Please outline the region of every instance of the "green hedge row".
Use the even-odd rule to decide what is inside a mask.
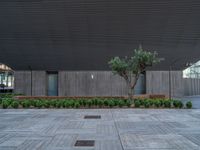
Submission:
[[[98,108],[105,107],[111,107],[109,108],[116,107],[130,107],[132,103],[132,101],[128,100],[107,99],[74,99],[56,100],[23,100],[19,101],[8,98],[4,99],[3,99],[1,104],[2,106],[2,108],[17,108],[21,107],[25,108],[29,108],[33,107],[38,108],[77,108],[84,107],[82,108],[100,107]]]
[[[146,100],[139,99],[133,100],[114,98],[89,98],[91,99],[84,98],[68,99],[48,100],[44,99],[36,100],[22,100],[18,101],[11,98],[4,98],[0,100],[0,107],[5,108],[92,108],[110,108],[117,107],[121,108],[124,107],[149,108],[182,108],[186,107],[187,108],[192,108],[192,104],[189,100],[184,107],[184,104],[181,101],[177,100],[155,99],[144,99]]]
[[[185,107],[182,101],[178,100],[174,100],[158,99],[147,99],[145,100],[135,100],[134,103],[136,108],[140,108],[142,107],[147,108],[151,107],[160,108],[186,108],[191,109],[192,107],[192,102],[190,101],[186,102]]]

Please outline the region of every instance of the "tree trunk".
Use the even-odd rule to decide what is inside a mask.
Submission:
[[[128,94],[128,95],[131,100],[133,96],[132,89],[129,85]]]
[[[139,78],[140,74],[137,74],[133,80],[133,81],[130,82],[130,86],[129,89],[130,87],[130,91],[131,93],[130,98],[133,99],[134,91],[136,85]]]
[[[130,73],[129,78],[124,78],[126,81],[128,88],[128,93],[129,99],[133,99],[134,91],[134,89],[136,85],[139,78],[140,74],[136,74],[134,79],[132,81],[132,73],[131,75]]]

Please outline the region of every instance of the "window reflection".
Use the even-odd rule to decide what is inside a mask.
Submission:
[[[183,71],[183,77],[186,78],[200,78],[200,61],[199,61],[194,64],[188,64],[189,67]]]
[[[14,77],[13,70],[9,67],[5,65],[0,63],[0,91],[3,92],[12,92],[12,91],[14,88]]]

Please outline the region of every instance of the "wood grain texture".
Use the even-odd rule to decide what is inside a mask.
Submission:
[[[31,96],[31,92],[32,94],[32,96],[44,96],[46,95],[46,72],[44,71],[32,71],[32,88],[31,87],[31,71],[15,71],[14,75],[15,79],[14,92],[17,93],[23,94],[29,96]],[[32,90],[32,92],[30,91]]]
[[[59,96],[122,96],[127,95],[127,88],[124,79],[116,75],[113,75],[112,72],[104,71],[76,71],[69,72],[67,71],[60,71],[59,74]],[[92,78],[93,75],[93,80]]]
[[[146,93],[149,94],[164,94],[169,95],[169,71],[147,71],[146,74]],[[183,96],[184,94],[184,82],[182,74],[182,71],[171,71],[171,92],[172,96],[177,97]]]

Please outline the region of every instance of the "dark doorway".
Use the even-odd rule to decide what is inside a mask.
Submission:
[[[58,96],[58,72],[47,72],[47,95],[50,96]]]

